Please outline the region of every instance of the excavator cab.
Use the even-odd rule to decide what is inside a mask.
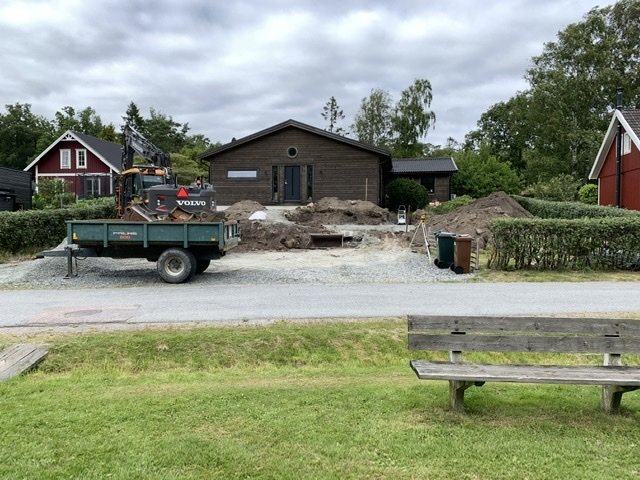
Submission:
[[[127,125],[123,128],[123,140],[122,171],[116,187],[118,198],[118,217],[124,219],[139,219],[152,220],[166,217],[176,211],[183,212],[182,218],[190,218],[196,216],[201,219],[212,217],[216,210],[215,191],[211,185],[197,186],[178,186],[171,171],[171,160],[169,155],[161,151],[145,138],[131,126]],[[148,165],[133,165],[134,155],[148,162]]]

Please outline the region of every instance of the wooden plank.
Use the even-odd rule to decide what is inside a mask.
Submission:
[[[418,360],[414,360],[409,363],[419,379],[456,381],[461,382],[506,382],[560,384],[611,385],[634,387],[640,387],[640,368],[630,367],[576,366],[513,365],[461,364],[454,364],[443,362],[433,362]]]
[[[475,352],[546,352],[569,353],[602,353],[606,352],[619,354],[626,353],[640,353],[640,338],[569,336],[539,336],[517,335],[506,336],[490,335],[468,335],[410,334],[408,340],[409,349],[420,350],[433,350]]]
[[[499,333],[503,332],[570,333],[575,334],[640,336],[640,320],[628,319],[582,318],[524,317],[457,316],[436,316],[412,315],[408,318],[408,332],[434,330],[450,332],[468,332]]]
[[[7,348],[0,353],[0,382],[18,375],[32,368],[44,359],[48,355],[48,350],[45,346],[30,344],[17,344]]]

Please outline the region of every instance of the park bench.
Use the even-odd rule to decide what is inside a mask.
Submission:
[[[623,393],[640,388],[640,367],[622,366],[621,354],[640,354],[640,321],[626,319],[511,317],[445,316],[408,316],[408,345],[410,350],[436,350],[449,352],[449,362],[439,362],[420,360],[413,360],[409,363],[419,379],[449,381],[450,408],[464,412],[464,391],[471,386],[482,386],[486,382],[511,382],[526,383],[602,385],[602,407],[606,413],[618,412]],[[462,358],[463,352],[538,352],[596,354],[604,354],[604,365],[542,365],[465,363]]]

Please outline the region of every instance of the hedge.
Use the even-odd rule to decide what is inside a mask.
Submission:
[[[488,264],[490,268],[502,270],[514,268],[548,270],[564,269],[571,270],[588,268],[600,270],[625,268],[638,269],[640,258],[640,216],[624,217],[569,219],[523,219],[505,218],[495,219],[489,224],[492,235],[492,250]]]
[[[570,219],[587,218],[624,217],[640,217],[640,212],[632,210],[604,206],[590,205],[578,202],[560,202],[543,200],[513,195],[512,197],[522,206],[536,217],[545,218]]]
[[[48,248],[58,245],[66,236],[66,220],[81,220],[106,218],[115,218],[115,203],[111,201],[89,206],[79,206],[66,209],[38,210],[30,210],[14,212],[0,212],[0,251],[11,253],[16,253],[39,248]]]

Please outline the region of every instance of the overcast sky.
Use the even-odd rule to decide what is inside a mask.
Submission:
[[[346,116],[342,126],[350,126],[361,102],[375,87],[388,91],[394,99],[417,78],[429,79],[433,88],[432,108],[438,119],[425,140],[438,146],[451,137],[461,142],[483,113],[492,105],[528,87],[523,77],[532,57],[541,53],[545,42],[555,41],[557,32],[580,20],[591,8],[615,2],[590,0],[405,0],[388,1],[284,0],[239,1],[225,0],[0,0],[0,104],[30,103],[34,112],[50,118],[64,106],[93,107],[105,122],[113,122],[118,129],[127,106],[133,100],[147,117],[150,107],[191,126],[191,131],[225,143],[291,118],[323,129],[327,126],[320,112],[330,97],[334,95]]]

